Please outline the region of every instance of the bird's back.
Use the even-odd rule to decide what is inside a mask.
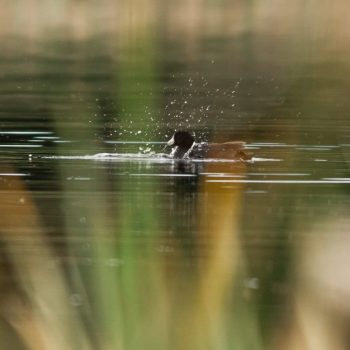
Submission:
[[[208,156],[210,157],[217,158],[230,159],[239,160],[243,159],[244,160],[250,159],[250,157],[244,150],[245,142],[239,141],[230,141],[232,142],[219,143],[215,143],[209,144]]]
[[[194,144],[190,151],[188,152],[187,156],[191,158],[219,158],[224,159],[243,160],[247,160],[251,158],[244,150],[245,142],[239,141],[231,141],[233,142],[217,143],[206,143],[206,142]]]

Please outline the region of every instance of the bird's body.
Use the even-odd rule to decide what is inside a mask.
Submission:
[[[188,159],[207,158],[215,158],[239,160],[248,160],[251,158],[244,150],[245,143],[240,141],[234,141],[222,143],[208,143],[206,142],[196,143],[192,135],[186,131],[177,131],[167,145],[173,147],[170,156],[175,159],[183,159],[190,158]]]

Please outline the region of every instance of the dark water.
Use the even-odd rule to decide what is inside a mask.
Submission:
[[[144,340],[149,348],[181,348],[175,339],[186,339],[191,348],[269,348],[281,338],[288,349],[299,336],[297,327],[314,327],[322,304],[327,309],[323,316],[333,332],[332,320],[341,320],[349,315],[338,306],[348,307],[348,279],[344,272],[349,258],[341,253],[347,242],[350,174],[349,66],[343,53],[337,54],[309,34],[294,41],[280,33],[270,34],[253,28],[232,35],[197,33],[199,37],[183,39],[161,31],[155,35],[139,34],[122,44],[112,35],[95,35],[82,39],[48,37],[26,40],[18,36],[4,38],[0,58],[1,82],[0,89],[0,159],[2,273],[1,292],[13,309],[2,306],[1,316],[6,342],[28,341],[27,326],[20,316],[30,304],[34,313],[67,336],[65,326],[54,318],[61,306],[52,304],[51,297],[75,312],[67,324],[78,328],[76,343],[85,338],[92,348],[102,348],[106,338],[124,348],[136,349]],[[199,141],[245,140],[253,159],[247,163],[217,159],[179,163],[162,155],[163,143],[179,128],[191,129]],[[162,334],[156,342],[150,340],[147,317],[148,313]],[[121,346],[106,329],[105,337],[99,333],[104,324],[118,328],[117,337],[123,340]],[[189,341],[183,328],[206,330]],[[43,316],[41,301],[53,307],[51,317]],[[25,300],[23,308],[12,301],[13,290]],[[212,311],[213,324],[204,316],[203,305]],[[341,330],[328,341],[344,339]],[[58,340],[44,327],[52,342]],[[204,305],[193,302],[202,295]],[[138,331],[141,340],[132,340]],[[337,292],[342,301],[335,303]],[[209,339],[211,345],[200,346]]]

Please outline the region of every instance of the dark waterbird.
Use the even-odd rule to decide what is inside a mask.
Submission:
[[[210,143],[204,142],[196,143],[194,138],[188,131],[176,131],[171,139],[168,141],[166,146],[173,147],[170,156],[175,159],[183,159],[214,158],[238,160],[248,160],[252,157],[244,151],[245,142],[237,141],[233,141],[221,143]]]

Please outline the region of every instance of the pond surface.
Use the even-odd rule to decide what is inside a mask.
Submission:
[[[348,317],[350,289],[346,274],[349,258],[343,248],[349,243],[350,141],[349,65],[346,48],[321,45],[329,34],[292,33],[287,25],[273,34],[261,29],[260,19],[254,17],[237,31],[227,31],[216,22],[211,22],[212,31],[201,31],[196,26],[182,29],[188,34],[183,36],[168,16],[164,23],[158,18],[148,26],[147,21],[129,29],[127,39],[121,40],[125,29],[103,35],[94,33],[81,37],[62,31],[27,39],[23,33],[5,34],[1,43],[0,130],[1,251],[2,273],[0,288],[4,304],[1,308],[1,327],[5,343],[25,349],[35,342],[28,329],[30,321],[59,348],[107,349],[106,344],[113,344],[112,349],[236,349],[292,348],[296,341],[302,342],[299,327],[305,327],[305,339],[312,338],[311,326],[321,333],[316,320],[322,315],[330,332],[329,343],[345,342],[343,330],[335,331],[332,323]],[[219,159],[175,161],[163,155],[163,147],[175,129],[191,129],[198,141],[244,140],[253,160],[244,162]],[[215,16],[223,15],[226,4],[221,11],[215,7]]]

